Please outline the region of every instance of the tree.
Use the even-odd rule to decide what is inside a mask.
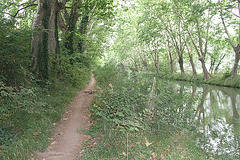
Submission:
[[[183,74],[185,73],[184,69],[184,65],[183,61],[184,61],[183,55],[185,47],[183,41],[182,37],[183,29],[183,25],[180,17],[183,13],[182,6],[180,1],[175,1],[173,0],[172,3],[170,12],[172,16],[169,16],[169,10],[168,8],[166,12],[167,16],[167,27],[166,29],[168,34],[172,41],[172,43],[177,53],[178,57],[178,61],[181,72],[181,74]]]
[[[196,29],[197,38],[194,38],[194,34],[187,28],[187,32],[196,51],[198,56],[198,58],[201,63],[202,68],[204,76],[205,81],[206,80],[210,78],[210,74],[208,72],[206,65],[206,57],[208,46],[209,34],[210,26],[210,22],[213,16],[211,14],[209,10],[207,10],[206,5],[205,3],[199,3],[199,1],[198,0],[193,3],[194,4],[188,4],[191,10],[190,14],[192,15],[190,17],[186,17],[186,19],[185,24],[188,21],[192,22]]]
[[[237,75],[238,68],[238,64],[240,59],[240,25],[239,21],[240,15],[240,2],[239,0],[231,1],[227,1],[223,0],[218,2],[220,10],[219,8],[220,15],[224,29],[225,32],[234,51],[235,55],[234,63],[232,71],[232,77],[236,77]],[[234,25],[237,25],[238,27],[238,40],[234,42],[234,41],[230,34],[226,23],[229,18],[230,18],[230,21],[232,21],[233,27],[234,29]],[[238,15],[233,13],[234,6],[237,6]],[[238,19],[235,20],[235,17],[233,20],[232,16],[234,16]],[[230,12],[231,14],[228,13]]]
[[[192,70],[193,78],[192,76],[193,80],[197,75],[197,73],[195,65],[193,59],[193,46],[191,41],[189,42],[186,37],[183,37],[183,41],[185,42],[186,48],[188,53],[191,66]]]
[[[33,35],[32,43],[31,47],[32,59],[32,64],[31,69],[34,74],[40,79],[44,81],[48,80],[49,78],[49,53],[56,53],[57,47],[57,43],[58,39],[57,37],[58,33],[57,28],[57,21],[58,23],[57,16],[59,11],[58,8],[58,4],[57,0],[38,0],[38,7],[37,11],[36,16],[33,23],[33,29],[35,30],[36,34]]]
[[[78,42],[73,42],[77,31],[82,36],[88,32],[88,26],[90,21],[94,16],[107,18],[112,11],[112,0],[99,0],[101,1],[91,0],[86,1],[78,0],[63,0],[59,2],[56,0],[38,0],[38,8],[36,16],[34,21],[33,28],[36,33],[33,37],[32,44],[32,65],[31,69],[39,79],[48,80],[49,74],[49,58],[50,60],[49,54],[54,55],[52,59],[59,58],[58,54],[59,50],[59,41],[58,43],[59,35],[58,28],[60,28],[63,33],[64,37],[64,49],[63,49],[69,58],[72,66],[74,62],[73,53],[77,50],[74,46],[78,46],[79,51],[83,52],[84,43],[83,39]],[[80,19],[81,19],[79,30],[77,30],[77,26]]]

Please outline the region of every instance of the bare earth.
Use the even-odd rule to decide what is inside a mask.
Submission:
[[[39,157],[38,160],[72,160],[76,158],[82,150],[82,142],[86,140],[90,137],[81,133],[76,130],[82,129],[86,129],[90,126],[89,117],[89,113],[88,109],[91,104],[91,100],[93,99],[94,86],[95,82],[94,76],[92,75],[90,83],[88,84],[84,90],[80,91],[73,101],[71,103],[67,108],[66,113],[63,117],[60,123],[56,125],[55,132],[52,138],[52,142],[50,146],[47,148],[45,152],[41,153],[41,152],[37,153]]]

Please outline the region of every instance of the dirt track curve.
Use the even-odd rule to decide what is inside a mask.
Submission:
[[[94,92],[94,88],[95,80],[93,75],[92,75],[90,83],[87,85],[85,89],[79,92],[75,98],[67,108],[66,113],[63,117],[60,123],[56,125],[55,131],[53,136],[51,145],[47,148],[45,152],[40,153],[42,152],[37,153],[39,157],[38,160],[72,160],[76,158],[79,154],[82,149],[82,142],[89,138],[89,137],[83,134],[78,132],[77,130],[81,129],[85,129],[89,127],[90,126],[88,109],[91,104],[91,101],[93,97],[92,93]]]

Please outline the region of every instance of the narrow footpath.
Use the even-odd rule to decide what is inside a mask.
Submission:
[[[85,89],[79,92],[73,101],[69,105],[66,110],[66,114],[63,117],[60,123],[56,125],[54,134],[52,138],[52,142],[50,146],[47,148],[45,152],[39,152],[37,153],[39,157],[38,160],[72,160],[79,156],[79,155],[83,148],[81,144],[83,144],[81,143],[89,138],[89,136],[85,135],[78,131],[81,129],[86,129],[91,125],[89,121],[89,115],[90,117],[89,110],[88,110],[91,104],[93,97],[95,80],[93,75],[92,75],[90,83],[87,85]]]

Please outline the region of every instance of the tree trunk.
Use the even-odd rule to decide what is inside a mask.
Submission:
[[[192,79],[195,79],[197,75],[197,73],[194,62],[193,61],[192,54],[189,53],[190,62],[192,69],[193,74],[192,72],[193,76]]]
[[[195,78],[197,74],[197,73],[194,62],[193,61],[193,54],[192,56],[193,51],[192,42],[190,42],[190,49],[187,42],[185,38],[185,36],[183,39],[185,43],[187,51],[188,51],[189,59],[190,57],[190,62],[192,70],[193,75],[192,79],[196,79]]]
[[[174,64],[173,66],[174,63],[171,50],[170,46],[170,42],[168,40],[167,46],[165,46],[167,49],[169,60],[170,69],[171,75],[173,74],[174,70]],[[168,36],[167,35],[167,37],[168,37]]]
[[[155,52],[155,58],[154,63],[155,61],[155,66],[157,73],[158,75],[159,73],[159,67],[158,66],[159,56],[157,52]]]
[[[199,59],[199,60],[201,63],[202,68],[204,76],[204,80],[206,80],[210,78],[210,76],[206,67],[205,60],[205,56],[207,52],[208,36],[209,23],[208,21],[207,28],[207,34],[205,40],[205,48],[203,51],[203,46],[201,38],[200,28],[198,22],[197,25],[198,34],[199,44],[199,50],[196,44],[193,39],[192,35],[189,30],[187,30],[189,35],[191,39],[191,41],[198,55]]]
[[[207,69],[204,58],[199,58],[200,62],[201,62],[204,76],[204,80],[208,80],[210,77],[210,76]]]
[[[235,47],[234,51],[235,49],[235,56],[234,65],[232,71],[232,76],[230,77],[236,77],[238,72],[237,73],[238,69],[238,65],[240,58],[240,46],[239,43],[237,47]]]
[[[222,11],[220,11],[220,15],[222,22],[225,32],[227,35],[230,43],[235,53],[235,58],[233,67],[232,72],[231,78],[232,77],[236,77],[237,75],[238,65],[240,57],[240,23],[238,24],[239,28],[238,35],[238,42],[236,46],[234,44],[229,32],[228,31],[227,27],[224,20]],[[238,1],[238,7],[239,17],[240,15],[240,1]]]
[[[169,61],[171,74],[173,74],[174,70],[173,62],[174,63],[173,61],[172,54],[169,48]]]
[[[224,54],[221,58],[217,65],[216,66],[214,70],[214,74],[217,74],[218,72],[219,67],[221,64],[223,59],[225,58],[226,54]]]
[[[183,63],[183,59],[182,54],[179,54],[179,60],[178,60],[181,72],[181,74],[185,74]]]
[[[84,44],[85,40],[84,37],[87,32],[87,28],[89,20],[89,17],[87,12],[82,18],[80,25],[80,28],[79,28],[81,35],[81,39],[79,40],[78,47],[80,53],[84,53],[84,47],[85,49]]]
[[[38,32],[35,36],[34,34],[32,41],[31,46],[32,59],[31,57],[32,63],[31,70],[37,77],[38,78],[42,80],[48,80],[49,76],[49,52],[56,53],[57,40],[56,35],[57,35],[56,31],[57,25],[56,27],[57,18],[56,13],[57,15],[57,8],[58,4],[56,0],[38,0],[38,7],[36,17],[35,17],[33,25],[33,29]]]
[[[67,35],[65,43],[65,48],[68,53],[68,55],[72,55],[74,51],[73,44],[73,40],[75,32],[75,27],[77,22],[80,15],[78,14],[77,3],[78,2],[74,3],[72,7],[70,16],[68,20],[67,21],[68,25],[67,26]]]

